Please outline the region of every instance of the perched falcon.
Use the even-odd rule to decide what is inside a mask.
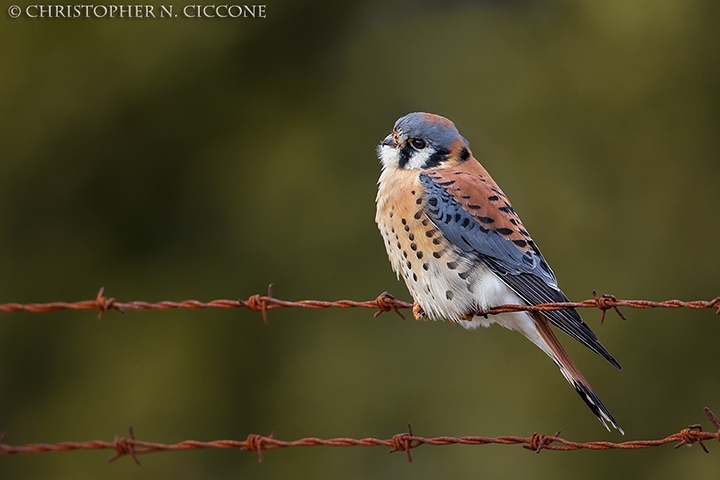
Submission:
[[[433,114],[415,112],[400,118],[378,148],[382,169],[378,184],[376,220],[394,271],[403,278],[415,302],[413,312],[416,319],[446,319],[471,329],[496,323],[506,328],[520,332],[547,354],[605,427],[611,426],[623,432],[561,345],[549,325],[553,325],[606,359],[619,370],[621,366],[603,346],[575,309],[541,312],[522,312],[485,316],[481,313],[502,304],[537,304],[551,302],[567,302],[567,298],[558,287],[556,277],[528,233],[505,195],[481,164],[474,158],[467,142],[449,119]]]

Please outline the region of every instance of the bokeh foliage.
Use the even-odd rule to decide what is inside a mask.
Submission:
[[[720,294],[720,35],[718,2],[698,0],[616,1],[417,2],[280,1],[269,3],[265,20],[16,20],[0,19],[0,303],[87,299],[103,284],[108,294],[123,300],[246,298],[274,282],[276,296],[289,299],[369,299],[386,289],[407,300],[407,290],[393,277],[372,218],[378,166],[373,149],[399,115],[421,109],[450,116],[511,199],[572,300],[587,298],[593,288],[625,298],[708,299]],[[11,444],[111,438],[133,424],[139,438],[158,441],[231,438],[276,431],[278,438],[392,436],[411,422],[417,435],[495,435],[563,432],[569,439],[621,441],[604,431],[543,354],[517,334],[496,328],[470,333],[450,324],[402,321],[388,314],[376,319],[367,311],[287,311],[272,312],[268,327],[249,311],[110,313],[97,322],[92,313],[16,314],[0,316],[0,427]],[[720,448],[709,445],[711,456],[698,449],[531,454],[517,447],[424,447],[415,451],[413,466],[378,449],[296,449],[267,453],[261,465],[253,454],[218,450],[145,456],[141,469],[125,459],[107,467],[107,451],[0,458],[0,478],[239,478],[369,478],[490,476],[494,478],[676,478],[688,472],[708,479],[720,469]],[[600,328],[595,311],[584,315],[625,369],[620,374],[580,346],[564,342],[630,438],[656,438],[703,419],[702,406],[720,411],[719,323],[709,311],[627,311],[627,323],[612,317]]]

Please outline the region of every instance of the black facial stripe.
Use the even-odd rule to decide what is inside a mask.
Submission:
[[[400,149],[399,154],[399,159],[398,164],[399,168],[405,168],[407,165],[409,161],[411,153],[411,147],[408,146],[410,145],[405,145]]]
[[[468,149],[467,148],[463,148],[461,151],[460,156],[460,160],[464,162],[465,161],[470,157],[470,154]]]
[[[446,160],[450,152],[446,149],[440,148],[433,153],[428,159],[423,167],[424,168],[432,168],[437,166]]]

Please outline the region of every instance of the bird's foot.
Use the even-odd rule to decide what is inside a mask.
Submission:
[[[428,320],[428,316],[418,302],[414,302],[413,305],[412,312],[415,319],[417,321],[423,320],[424,321]]]

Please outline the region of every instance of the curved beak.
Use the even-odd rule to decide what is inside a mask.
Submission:
[[[397,143],[395,138],[395,134],[392,133],[385,137],[381,144],[383,146],[387,146],[393,148],[397,147]]]

